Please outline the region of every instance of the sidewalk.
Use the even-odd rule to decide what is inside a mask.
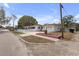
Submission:
[[[39,37],[46,39],[53,41],[58,41],[59,39],[49,37],[38,35],[33,35]]]
[[[28,52],[29,51],[26,47],[26,45],[22,42],[13,34],[9,31],[7,30],[3,31],[1,31],[0,34],[0,56],[28,56],[29,55]]]
[[[36,35],[36,33],[40,33],[38,32],[28,32],[24,34],[19,35],[23,37],[26,36],[30,36],[31,35],[43,38],[49,40],[54,41],[58,41],[59,39],[49,37],[38,35]],[[41,33],[43,33],[43,32],[39,32]]]

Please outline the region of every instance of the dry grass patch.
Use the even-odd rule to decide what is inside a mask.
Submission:
[[[64,33],[64,40],[71,40],[75,33],[65,32]],[[53,32],[51,33],[48,34],[55,35],[61,35],[61,32]]]
[[[31,35],[32,36],[22,37],[25,41],[32,43],[53,43],[55,41],[52,41],[42,38]]]

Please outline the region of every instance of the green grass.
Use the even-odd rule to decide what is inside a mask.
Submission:
[[[53,43],[55,41],[52,41],[42,38],[31,35],[32,36],[22,37],[25,41],[32,43]]]

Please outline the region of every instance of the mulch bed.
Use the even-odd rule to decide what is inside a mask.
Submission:
[[[48,37],[60,39],[63,37],[60,35],[55,35],[47,34],[41,33],[37,33],[37,35],[39,35]]]

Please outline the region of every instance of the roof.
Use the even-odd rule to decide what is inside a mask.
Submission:
[[[51,25],[57,26],[61,26],[61,24],[44,24],[44,26],[53,26]]]
[[[38,24],[36,25],[30,25],[33,26],[61,26],[61,24],[46,24],[42,25]],[[24,26],[27,27],[29,26]]]
[[[35,25],[29,25],[32,26],[43,26],[39,24]],[[29,26],[24,26],[27,27]]]

